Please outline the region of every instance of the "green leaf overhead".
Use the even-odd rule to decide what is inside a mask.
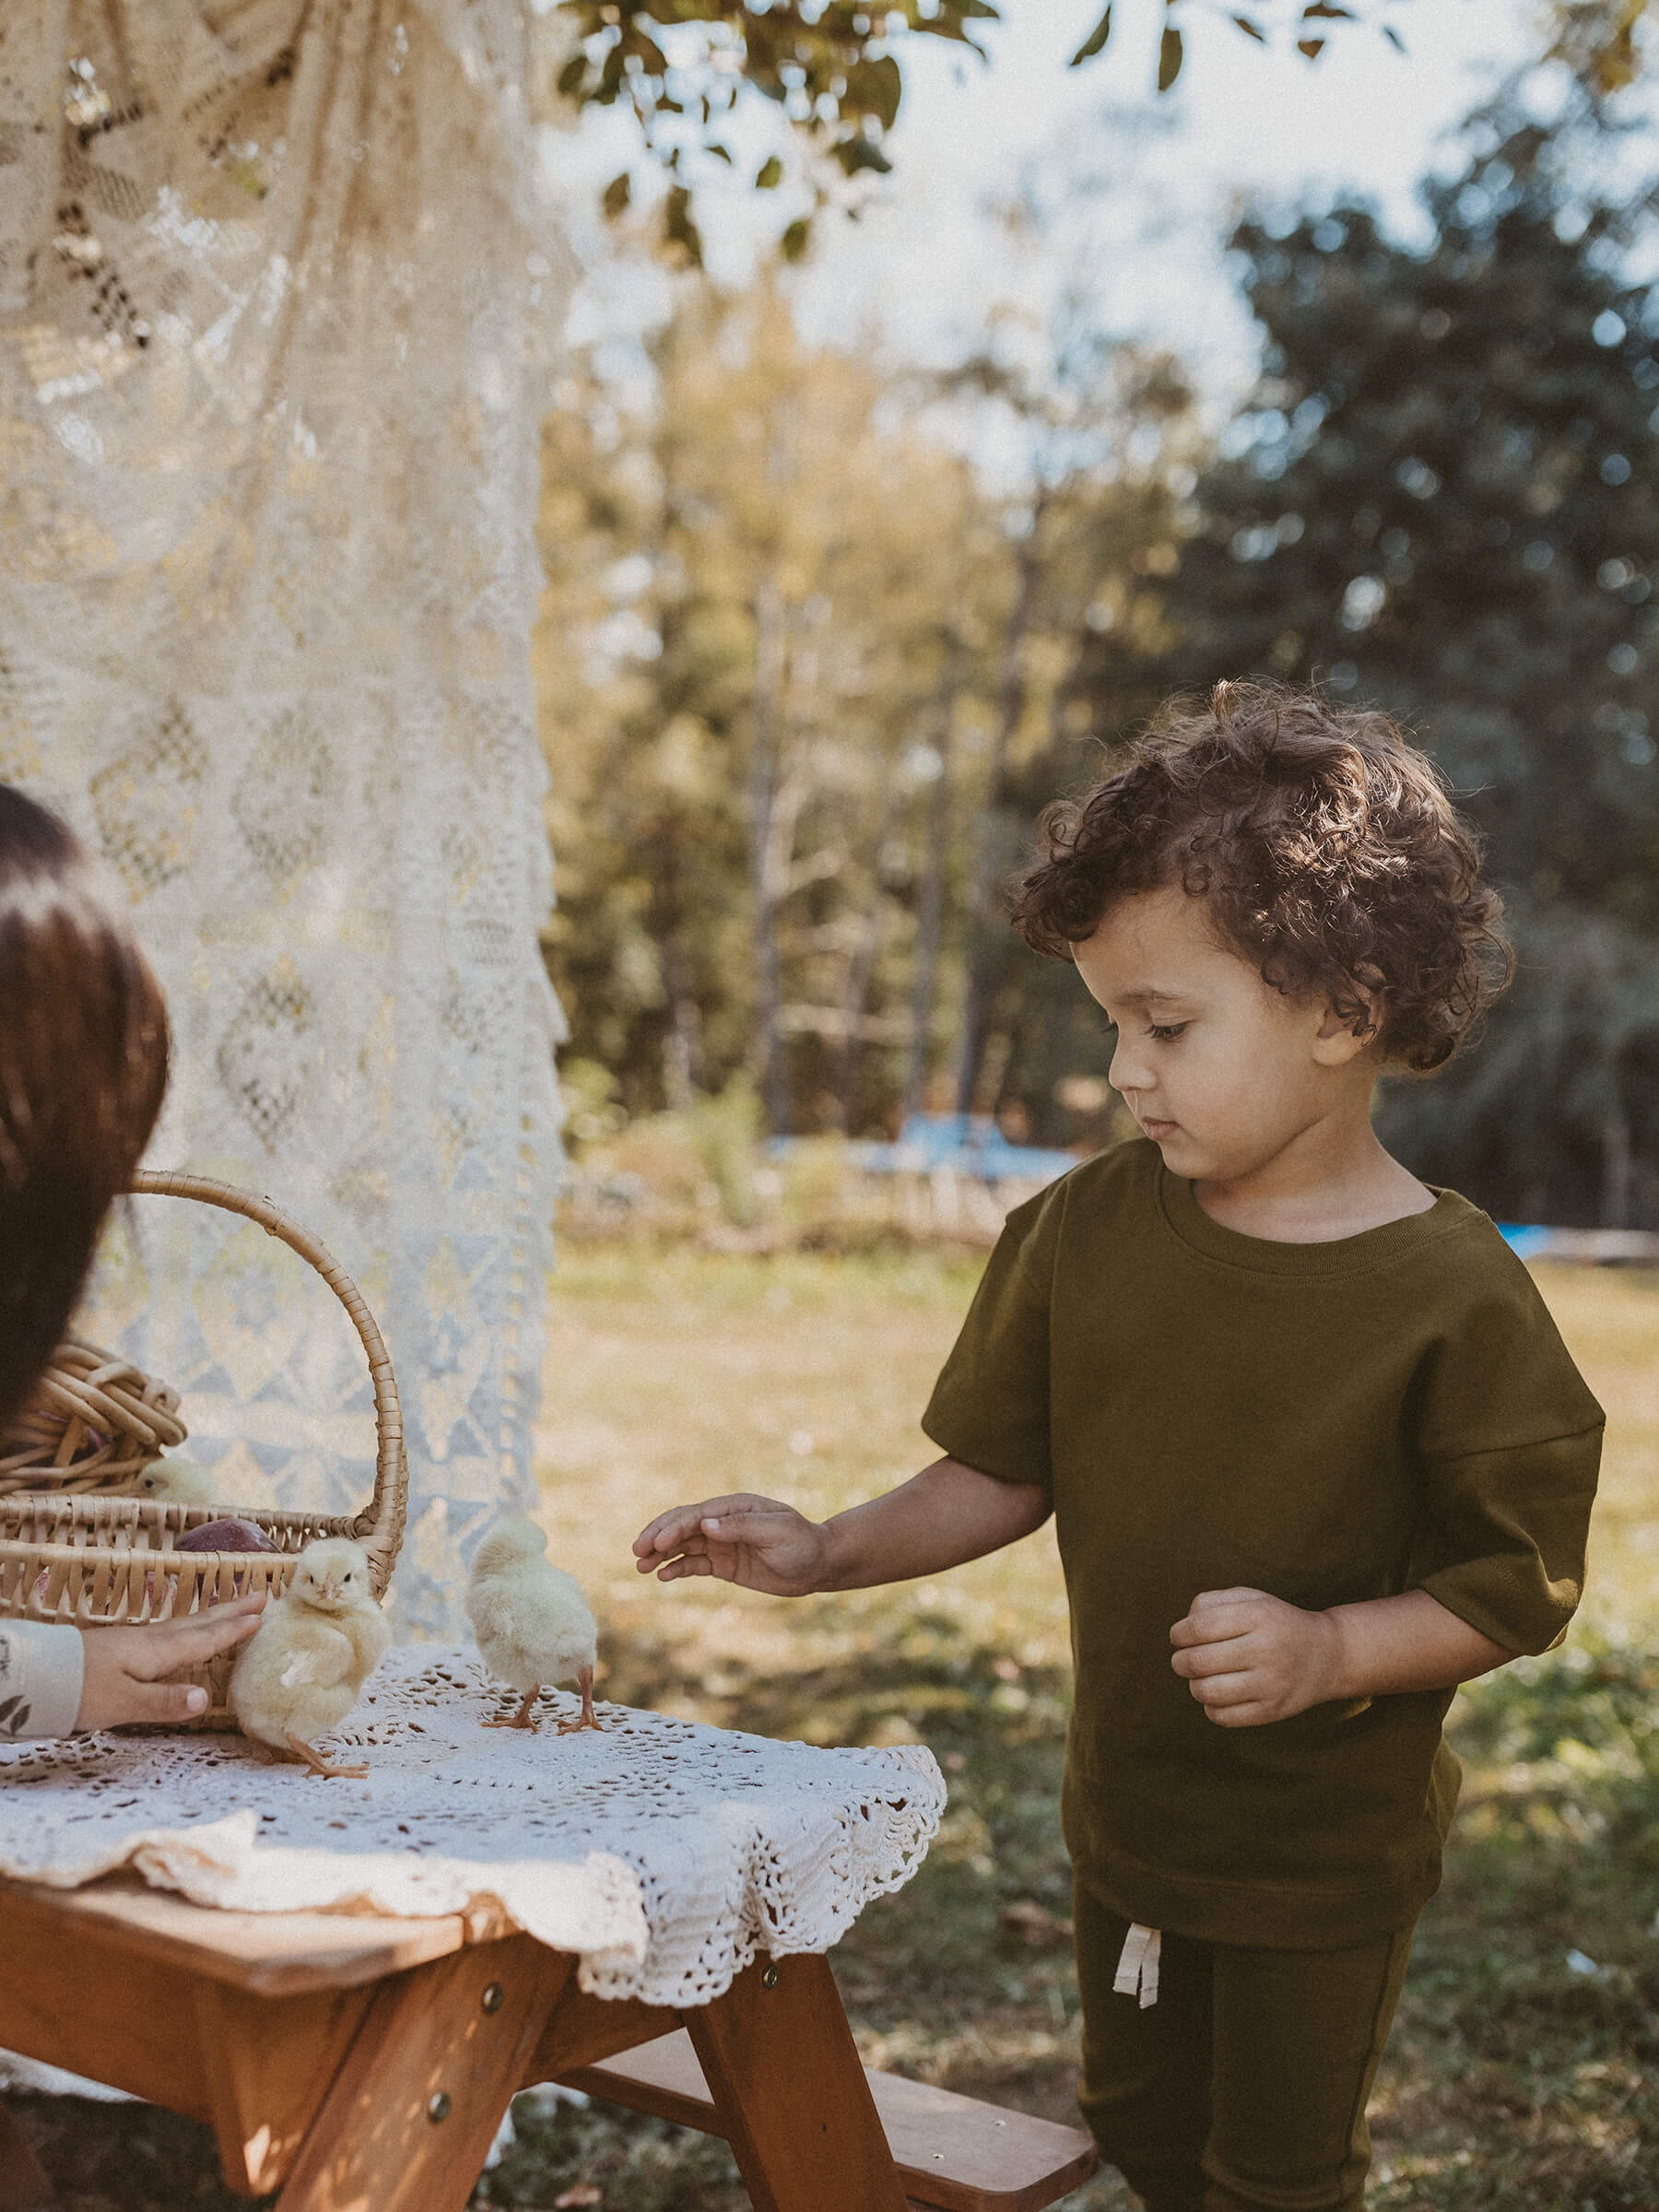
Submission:
[[[582,106],[628,105],[637,120],[644,150],[694,194],[698,177],[685,158],[697,153],[725,162],[729,121],[739,103],[758,94],[784,111],[807,158],[798,168],[786,148],[765,157],[753,179],[756,189],[773,190],[793,172],[817,209],[835,196],[828,183],[834,172],[810,158],[826,155],[847,180],[887,173],[894,164],[883,143],[901,113],[906,41],[945,40],[987,60],[978,31],[1004,19],[994,0],[896,0],[885,7],[862,0],[559,0],[550,13],[534,18],[560,47],[547,76],[560,99]],[[1349,7],[1326,0],[1258,0],[1253,13],[1229,15],[1230,27],[1259,44],[1321,23],[1359,23],[1385,0],[1358,0]],[[1159,43],[1158,85],[1165,92],[1176,82],[1185,59],[1183,36],[1167,18]],[[1074,67],[1101,56],[1112,35],[1115,6],[1108,5],[1070,60]],[[1302,35],[1295,42],[1310,60],[1322,51],[1324,38]],[[1382,33],[1400,48],[1399,36],[1386,24]]]
[[[676,184],[669,192],[664,212],[664,236],[665,243],[692,265],[700,268],[703,261],[701,238],[690,213],[690,192],[683,185]]]
[[[883,174],[890,172],[892,166],[890,159],[870,140],[861,135],[838,142],[832,149],[832,156],[847,176],[852,177],[863,171]]]
[[[1103,51],[1111,36],[1112,18],[1112,7],[1108,6],[1100,18],[1083,43],[1072,57],[1070,66],[1076,67],[1087,62]]]
[[[885,130],[892,128],[900,110],[902,84],[899,64],[891,54],[882,54],[872,60],[855,64],[846,73],[846,89],[840,97],[841,110],[876,118]]]

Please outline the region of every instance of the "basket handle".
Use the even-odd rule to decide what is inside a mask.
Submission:
[[[402,1542],[407,1513],[408,1472],[400,1405],[391,1359],[378,1326],[355,1285],[323,1244],[270,1201],[223,1182],[181,1171],[136,1171],[129,1186],[134,1194],[176,1195],[212,1205],[252,1220],[289,1247],[319,1273],[346,1308],[367,1356],[374,1399],[377,1432],[376,1471],[371,1502],[352,1523],[352,1531],[369,1554],[377,1594],[383,1594]]]

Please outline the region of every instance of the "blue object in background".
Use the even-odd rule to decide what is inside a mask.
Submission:
[[[1512,1251],[1524,1260],[1538,1255],[1547,1249],[1555,1232],[1547,1227],[1500,1222],[1496,1224],[1500,1233]]]
[[[878,1173],[930,1173],[942,1168],[986,1182],[1015,1182],[1046,1185],[1078,1164],[1077,1155],[1062,1150],[1010,1143],[989,1115],[916,1113],[907,1116],[894,1144],[863,1143],[850,1147],[856,1162],[869,1171]]]

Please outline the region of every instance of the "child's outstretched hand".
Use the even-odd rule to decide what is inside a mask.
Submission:
[[[824,1529],[785,1503],[742,1492],[676,1509],[656,1517],[633,1542],[637,1571],[667,1582],[688,1575],[712,1575],[765,1594],[786,1596],[807,1594],[819,1588],[830,1549]]]
[[[1171,1629],[1172,1665],[1214,1723],[1225,1727],[1248,1727],[1288,1718],[1338,1694],[1335,1676],[1340,1654],[1340,1631],[1328,1613],[1303,1609],[1254,1589],[1241,1587],[1199,1594],[1186,1616]]]

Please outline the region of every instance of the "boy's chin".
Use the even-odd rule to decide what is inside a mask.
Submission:
[[[1159,1147],[1164,1163],[1171,1171],[1194,1180],[1203,1180],[1214,1175],[1216,1163],[1211,1150],[1183,1128],[1177,1125],[1159,1135],[1156,1124],[1146,1133]]]

